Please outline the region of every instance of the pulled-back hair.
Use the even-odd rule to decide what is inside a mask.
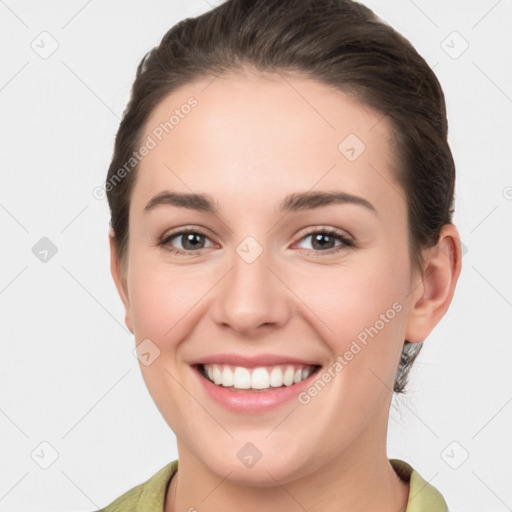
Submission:
[[[424,263],[421,250],[436,245],[442,225],[452,222],[455,178],[455,166],[447,139],[446,107],[442,89],[434,73],[408,40],[363,5],[349,0],[228,0],[204,14],[178,22],[166,33],[159,45],[148,52],[138,66],[130,100],[124,112],[116,138],[112,160],[108,171],[106,188],[118,256],[122,264],[126,257],[128,241],[129,206],[138,166],[123,174],[123,179],[114,181],[116,174],[130,159],[141,143],[146,121],[154,109],[165,97],[183,85],[207,76],[228,72],[284,72],[309,77],[349,94],[388,118],[392,128],[395,178],[403,190],[408,212],[409,252],[413,269],[421,271]],[[403,393],[410,369],[422,346],[422,342],[412,343],[405,341],[393,388],[396,393]]]

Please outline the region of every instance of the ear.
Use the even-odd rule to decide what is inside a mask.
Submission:
[[[411,294],[411,303],[406,327],[405,340],[412,342],[419,342],[425,339],[445,314],[452,300],[457,281],[461,271],[461,243],[458,231],[453,224],[445,224],[441,230],[438,242],[435,247],[429,249],[424,252],[425,265],[421,276],[417,276],[413,282]]]
[[[125,308],[125,323],[132,334],[134,333],[131,322],[130,313],[130,304],[127,284],[126,281],[126,269],[123,268],[120,262],[117,246],[113,230],[110,229],[109,234],[110,256],[110,266],[111,274],[118,292]]]

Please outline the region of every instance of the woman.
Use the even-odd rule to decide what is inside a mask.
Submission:
[[[447,511],[444,497],[405,461],[386,458],[386,433],[392,393],[403,393],[410,368],[425,338],[448,310],[461,268],[461,242],[452,220],[455,168],[448,142],[444,95],[434,74],[410,43],[361,4],[345,0],[229,0],[205,14],[176,24],[139,65],[130,100],[119,129],[106,184],[111,214],[111,272],[126,310],[125,322],[134,335],[144,380],[162,415],[176,435],[179,458],[107,506],[103,511],[225,511],[242,507],[247,511]]]

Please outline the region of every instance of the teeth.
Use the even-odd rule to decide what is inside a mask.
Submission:
[[[305,367],[303,366],[285,365],[270,367],[258,367],[253,369],[249,369],[244,367],[234,367],[227,365],[212,364],[203,366],[205,374],[209,380],[217,385],[227,387],[233,387],[236,389],[253,389],[260,390],[285,386],[290,386],[298,383],[305,379],[314,371],[312,366]]]
[[[282,371],[279,367],[275,367],[271,370],[270,377],[270,385],[273,387],[281,387],[283,384],[283,375]]]
[[[236,367],[234,373],[234,377],[233,386],[239,389],[249,389],[251,386],[251,374],[247,368],[240,367]],[[216,366],[218,365],[214,365],[214,367]]]
[[[264,389],[269,388],[269,384],[270,378],[268,373],[265,368],[255,368],[252,373],[251,383],[251,387],[255,389]]]
[[[223,385],[228,387],[233,385],[234,381],[234,376],[233,372],[230,367],[225,366],[222,373],[222,383]]]
[[[286,370],[283,376],[283,381],[286,386],[289,386],[293,384],[294,376],[294,368],[290,365]]]
[[[213,368],[213,379],[214,383],[218,385],[221,384],[222,380],[222,374],[220,369],[216,364]]]

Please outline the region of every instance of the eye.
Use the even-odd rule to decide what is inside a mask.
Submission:
[[[205,241],[209,239],[207,235],[197,230],[192,230],[184,230],[166,235],[162,239],[159,243],[160,246],[171,252],[178,254],[189,254],[200,250],[206,248]],[[175,247],[171,242],[176,239],[179,242],[182,248]]]
[[[325,228],[323,229],[311,232],[302,237],[300,243],[305,240],[311,239],[312,249],[307,249],[317,253],[333,253],[348,247],[354,247],[354,242],[342,233],[332,229]],[[336,245],[337,240],[339,243]]]
[[[207,241],[211,242],[207,235],[199,230],[188,229],[165,235],[158,244],[170,252],[177,254],[191,255],[205,248],[214,246],[213,242],[210,246],[205,245]],[[355,245],[353,241],[345,235],[335,230],[327,228],[312,231],[301,238],[299,244],[304,243],[305,240],[310,239],[313,247],[312,249],[304,248],[307,250],[317,253],[329,253],[337,252],[347,247],[354,247]],[[176,240],[182,247],[175,247]]]

